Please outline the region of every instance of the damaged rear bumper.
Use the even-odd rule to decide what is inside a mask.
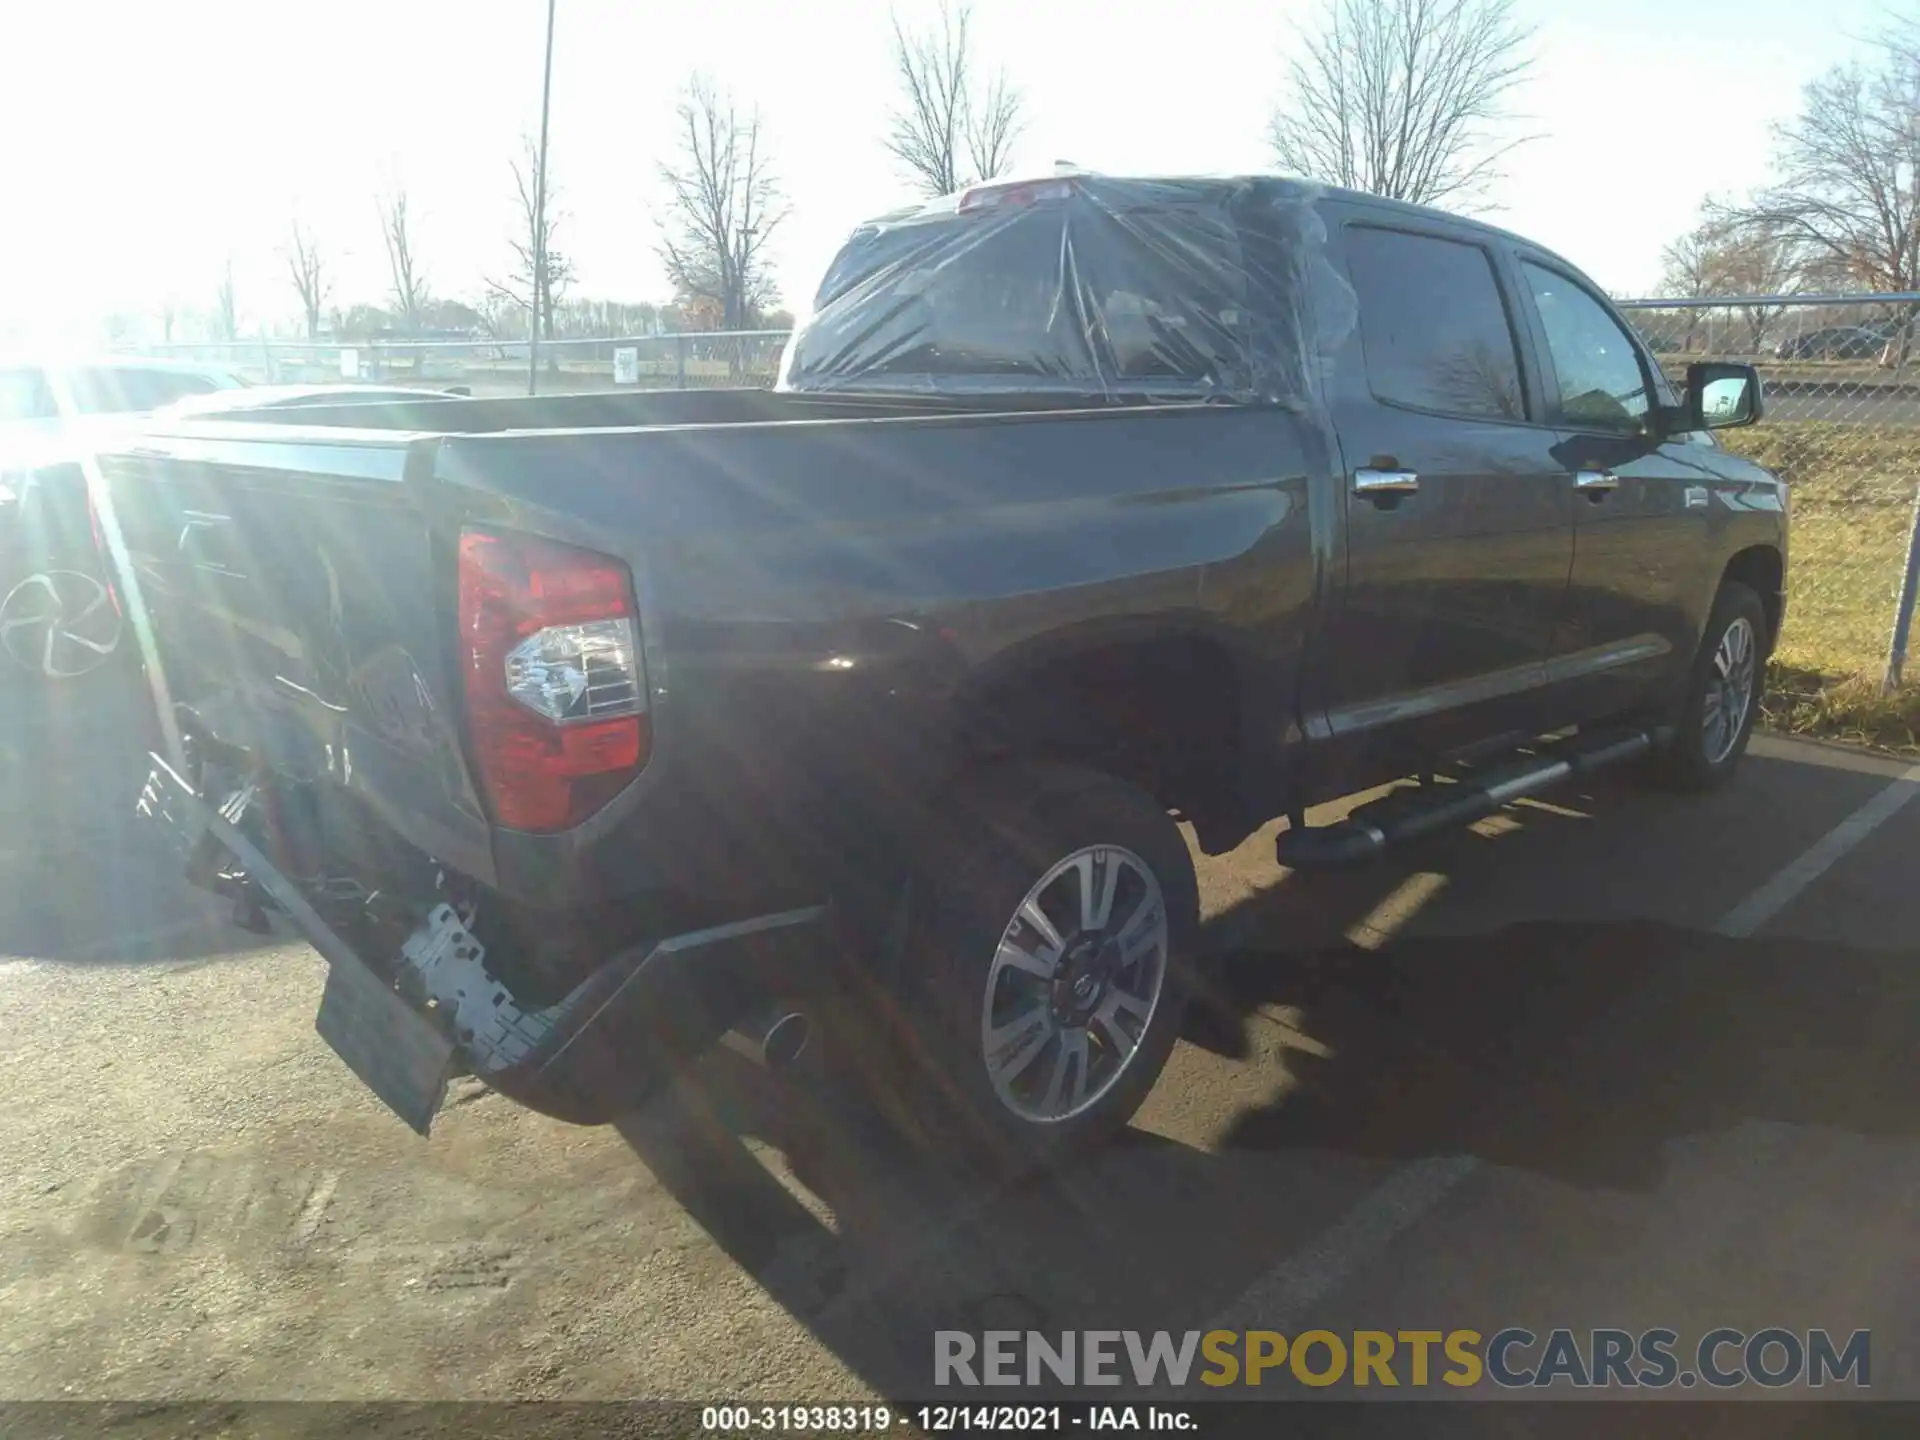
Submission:
[[[320,1035],[361,1080],[416,1132],[426,1136],[452,1076],[465,1070],[522,1105],[569,1122],[599,1125],[615,1118],[727,1031],[738,1003],[762,977],[788,977],[814,968],[828,913],[825,905],[783,911],[660,938],[615,954],[561,1000],[544,1008],[523,1008],[486,969],[484,951],[449,904],[422,908],[418,925],[393,957],[366,957],[319,912],[308,893],[279,869],[244,830],[250,788],[214,804],[156,755],[138,809],[161,829],[203,885],[213,876],[233,899],[239,924],[269,907],[281,911],[330,967],[315,1024]]]

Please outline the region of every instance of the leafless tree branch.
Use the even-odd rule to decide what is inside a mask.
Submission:
[[[421,312],[428,302],[427,285],[412,244],[408,195],[404,189],[396,189],[379,202],[384,244],[389,261],[391,291],[395,310],[409,334],[418,332]]]
[[[1910,26],[1882,37],[1875,63],[1837,67],[1805,86],[1801,115],[1774,128],[1776,180],[1733,216],[1741,223],[1779,233],[1803,250],[1808,265],[1823,275],[1875,291],[1911,291],[1920,287],[1920,47]],[[1883,361],[1903,364],[1911,347],[1911,308],[1898,340]]]
[[[286,255],[291,280],[298,295],[309,341],[317,338],[322,314],[332,286],[324,266],[320,249],[310,232],[297,219],[292,224],[290,242]]]
[[[981,89],[975,76],[970,3],[951,6],[941,0],[937,26],[921,32],[910,32],[895,15],[893,55],[900,97],[891,119],[886,146],[927,195],[941,196],[1004,173],[1010,166],[1013,146],[1024,126],[1024,99],[1003,71],[995,73]]]
[[[1286,65],[1286,100],[1272,118],[1268,138],[1280,167],[1303,177],[1401,200],[1427,204],[1480,199],[1507,155],[1523,140],[1497,141],[1492,133],[1508,116],[1506,102],[1529,68],[1529,33],[1513,20],[1513,0],[1328,0],[1318,30],[1299,35],[1299,51]]]
[[[232,261],[230,257],[225,263],[220,281],[217,288],[214,321],[220,339],[231,342],[238,339],[238,323],[237,304]]]
[[[749,328],[776,300],[767,247],[787,214],[757,110],[743,117],[708,77],[697,76],[688,84],[678,108],[679,158],[658,168],[668,203],[660,220],[659,255],[684,307],[708,310],[724,329]]]
[[[489,297],[529,316],[530,336],[536,326],[541,339],[552,339],[556,306],[575,277],[572,262],[556,247],[555,238],[564,216],[556,203],[559,192],[549,155],[544,185],[544,207],[540,203],[540,158],[538,144],[532,136],[522,136],[523,156],[512,163],[519,234],[509,242],[515,265],[507,277],[485,281]]]

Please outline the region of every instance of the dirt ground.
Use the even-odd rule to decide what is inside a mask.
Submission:
[[[926,1387],[934,1328],[1194,1328],[1231,1314],[1250,1324],[1631,1325],[1872,1328],[1876,1393],[1920,1395],[1920,1104],[1912,1064],[1919,1051],[1920,803],[1904,807],[1810,882],[1751,939],[1713,933],[1719,921],[1907,773],[1899,764],[1769,741],[1731,792],[1686,803],[1614,783],[1531,807],[1362,875],[1306,879],[1276,869],[1267,837],[1201,867],[1216,982],[1129,1141],[1070,1173],[1006,1189],[901,1148],[837,1098],[717,1054],[701,1074],[618,1128],[578,1130],[528,1114],[467,1081],[422,1143],[366,1094],[312,1032],[323,963],[290,941],[256,949],[180,886],[126,817],[135,775],[107,762],[116,710],[99,698],[10,713],[0,731],[0,1094],[0,1399],[896,1398]]]

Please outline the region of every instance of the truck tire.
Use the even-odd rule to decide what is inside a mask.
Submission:
[[[1676,719],[1674,741],[1655,758],[1651,777],[1666,788],[1697,792],[1714,789],[1730,778],[1747,747],[1760,707],[1768,655],[1768,630],[1764,609],[1756,592],[1742,583],[1727,580],[1719,589]]]
[[[1100,773],[1058,764],[1017,764],[968,780],[925,870],[927,902],[909,954],[923,969],[921,1036],[939,1096],[993,1168],[1020,1171],[1053,1163],[1107,1141],[1126,1126],[1161,1074],[1179,1033],[1190,989],[1198,929],[1197,884],[1187,844],[1166,811],[1140,790]]]

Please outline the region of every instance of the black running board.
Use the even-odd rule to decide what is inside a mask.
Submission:
[[[1467,771],[1444,783],[1399,790],[1355,810],[1350,816],[1331,825],[1283,830],[1276,839],[1276,859],[1281,866],[1301,870],[1349,868],[1370,863],[1399,843],[1472,824],[1517,799],[1543,791],[1572,778],[1652,753],[1671,739],[1671,727],[1659,726],[1577,735],[1502,764]]]

